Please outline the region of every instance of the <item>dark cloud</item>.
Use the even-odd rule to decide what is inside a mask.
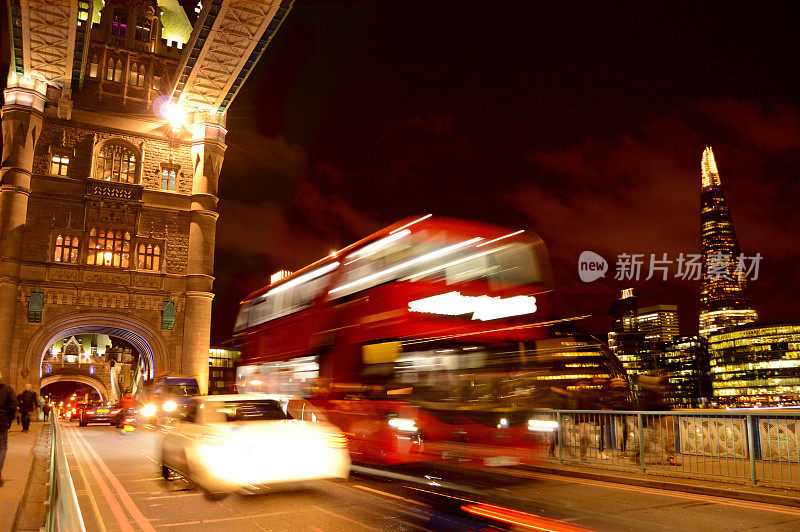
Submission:
[[[565,149],[529,154],[533,176],[531,181],[508,193],[506,198],[541,233],[550,249],[559,289],[582,310],[596,315],[591,326],[601,330],[607,323],[604,311],[615,290],[631,284],[639,288],[641,304],[679,303],[685,332],[696,330],[698,283],[678,280],[633,283],[613,280],[613,267],[606,279],[586,286],[577,277],[577,257],[585,248],[601,253],[612,263],[620,253],[675,256],[699,252],[700,158],[709,131],[714,131],[713,147],[743,252],[747,255],[763,255],[761,279],[753,283],[753,294],[763,318],[772,320],[797,318],[798,312],[786,316],[785,304],[775,304],[770,294],[776,287],[775,279],[797,279],[796,268],[782,272],[790,264],[797,264],[800,254],[792,228],[800,225],[800,216],[795,208],[798,192],[792,172],[780,171],[771,165],[794,152],[800,144],[800,114],[795,107],[783,105],[766,108],[757,103],[727,99],[703,101],[675,109],[671,115],[652,117],[632,132],[607,139],[592,137]],[[795,283],[781,283],[785,297],[796,298],[800,293]],[[780,190],[792,192],[781,196]]]

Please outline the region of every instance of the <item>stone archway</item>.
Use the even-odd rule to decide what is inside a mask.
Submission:
[[[79,375],[56,375],[54,376],[48,376],[43,378],[40,383],[40,390],[49,384],[53,384],[59,382],[76,382],[88,385],[95,389],[100,395],[103,401],[109,401],[109,392],[105,385],[95,379]]]
[[[45,354],[52,345],[61,338],[83,334],[103,334],[119,338],[136,347],[140,356],[145,358],[147,365],[147,379],[153,378],[156,371],[168,371],[170,367],[165,341],[159,329],[148,322],[128,314],[108,310],[103,312],[91,311],[66,314],[43,323],[30,340],[24,355],[22,367],[30,369],[32,378],[42,379],[41,369]]]

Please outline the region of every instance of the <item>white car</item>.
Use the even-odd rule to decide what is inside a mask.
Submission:
[[[169,479],[177,472],[200,487],[212,498],[241,489],[251,489],[279,483],[349,477],[350,461],[346,436],[307,401],[298,397],[254,394],[203,396],[194,398],[177,424],[167,428],[163,437],[161,456],[162,477]]]

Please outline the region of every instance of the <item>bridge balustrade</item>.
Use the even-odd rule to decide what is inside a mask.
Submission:
[[[701,411],[608,411],[586,410],[536,410],[533,417],[537,420],[556,422],[559,428],[543,434],[542,439],[547,455],[563,463],[574,462],[626,470],[702,478],[714,478],[759,483],[800,485],[800,411],[770,411],[757,409],[744,411],[705,410]]]

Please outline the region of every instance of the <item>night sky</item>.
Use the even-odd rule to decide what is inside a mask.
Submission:
[[[228,151],[221,177],[213,332],[215,344],[229,337],[238,299],[266,283],[270,273],[281,268],[295,269],[403,217],[426,213],[471,218],[536,232],[543,237],[551,254],[558,293],[557,314],[564,316],[592,314],[581,326],[600,335],[609,329],[608,304],[623,287],[636,286],[640,305],[678,304],[683,334],[697,334],[699,282],[674,280],[631,283],[612,279],[618,253],[699,253],[700,157],[705,144],[712,144],[743,252],[763,255],[759,279],[751,285],[756,307],[765,321],[798,320],[798,169],[800,165],[800,113],[797,106],[798,22],[789,4],[537,2],[313,2],[300,0],[228,113]],[[585,285],[577,276],[577,255],[589,248],[613,263],[607,278]]]
[[[221,175],[212,344],[230,338],[239,299],[266,283],[277,269],[297,269],[398,219],[425,213],[471,218],[541,234],[551,254],[557,290],[556,313],[562,316],[593,315],[580,325],[602,335],[609,329],[608,305],[623,287],[636,286],[641,307],[659,303],[678,304],[683,335],[697,333],[699,282],[682,281],[623,282],[612,279],[618,253],[699,253],[700,159],[705,144],[712,144],[743,252],[763,255],[759,280],[751,285],[756,307],[765,321],[800,320],[798,258],[800,140],[798,19],[791,3],[461,1],[333,2],[299,0],[229,110],[226,160]],[[585,285],[577,276],[577,255],[588,248],[612,262],[607,278]]]

